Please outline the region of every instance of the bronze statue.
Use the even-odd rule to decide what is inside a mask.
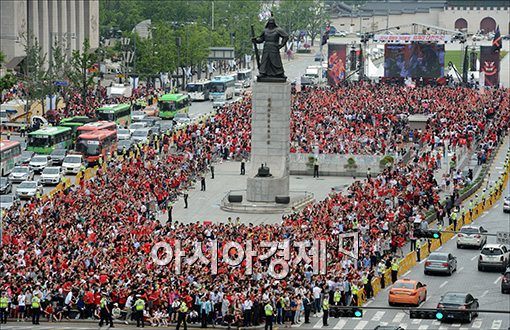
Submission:
[[[258,64],[259,74],[258,81],[275,82],[285,82],[287,77],[284,74],[284,70],[280,54],[280,49],[284,47],[289,38],[288,34],[281,28],[277,26],[273,17],[270,17],[266,25],[263,33],[257,38],[252,38],[252,42],[255,44],[264,42],[264,46],[262,54],[262,58]],[[257,53],[256,44],[255,46],[255,52]]]

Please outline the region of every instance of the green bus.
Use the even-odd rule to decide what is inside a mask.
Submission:
[[[50,154],[56,149],[69,149],[72,145],[72,129],[69,127],[64,127],[59,126],[55,127],[45,127],[36,131],[32,132],[28,134],[28,139],[27,150],[32,151],[39,154]]]
[[[96,113],[98,120],[109,121],[115,122],[118,126],[127,127],[131,124],[131,104],[113,104],[111,105],[105,105],[97,109]]]
[[[76,134],[78,127],[82,126],[85,124],[97,121],[96,119],[90,118],[86,116],[75,116],[73,117],[65,118],[60,121],[59,126],[64,127],[69,127],[72,129],[73,135],[73,140],[76,140],[77,137]]]
[[[173,119],[176,113],[188,113],[189,111],[190,99],[188,95],[178,94],[166,94],[162,96],[158,99],[159,116],[163,119]]]

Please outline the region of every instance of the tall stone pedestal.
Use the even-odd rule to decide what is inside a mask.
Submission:
[[[280,83],[264,82],[255,82],[253,86],[252,107],[252,118],[251,161],[247,172],[248,176],[246,197],[248,201],[257,202],[275,202],[275,196],[289,196],[289,165],[291,86],[289,82]],[[260,164],[268,165],[272,177],[256,177]]]

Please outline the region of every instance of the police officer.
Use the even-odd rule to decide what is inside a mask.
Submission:
[[[323,315],[323,326],[328,326],[329,307],[329,296],[327,295],[325,295],[323,299],[322,305]]]
[[[110,314],[110,310],[108,305],[108,301],[106,292],[102,292],[101,294],[100,305],[100,316],[99,327],[102,327],[104,323],[106,323],[110,322],[110,327],[113,327],[113,320]]]
[[[38,294],[36,292],[32,298],[32,324],[37,325],[39,325],[39,321],[41,309],[41,301]]]
[[[342,294],[340,290],[338,285],[334,293],[333,297],[333,301],[335,306],[339,306],[341,300]]]
[[[456,209],[454,210],[453,211],[450,216],[450,226],[453,222],[454,230],[455,231],[456,231],[457,223],[458,214]]]
[[[391,273],[392,283],[395,283],[397,280],[398,272],[399,268],[399,264],[396,257],[394,257],[391,264]]]
[[[0,324],[6,324],[7,322],[8,310],[9,300],[7,296],[7,293],[4,291],[1,296],[0,299]]]
[[[268,330],[268,329],[272,330],[273,328],[273,311],[274,311],[273,307],[270,303],[269,299],[266,299],[264,308],[265,316],[265,328],[263,329]]]
[[[135,315],[137,322],[137,327],[144,327],[144,318],[143,314],[145,306],[145,302],[138,293],[137,296],[136,294],[137,299],[134,306],[135,308]]]
[[[184,328],[184,330],[187,330],[187,322],[186,318],[187,318],[188,307],[185,301],[183,300],[180,305],[178,313],[178,316],[176,330],[178,330],[180,327],[181,323],[183,324]]]

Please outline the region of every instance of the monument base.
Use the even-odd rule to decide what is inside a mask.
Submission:
[[[289,191],[289,203],[286,204],[278,203],[274,200],[271,202],[251,202],[246,200],[246,190],[230,191],[221,201],[221,209],[228,212],[259,214],[278,214],[289,213],[293,211],[297,211],[314,201],[314,197],[313,193],[302,191]],[[229,196],[241,197],[233,200],[242,200],[239,202],[235,202],[229,201]]]
[[[253,202],[275,202],[276,196],[288,196],[289,190],[289,179],[288,175],[283,177],[256,177],[247,179],[247,185],[246,200]]]

